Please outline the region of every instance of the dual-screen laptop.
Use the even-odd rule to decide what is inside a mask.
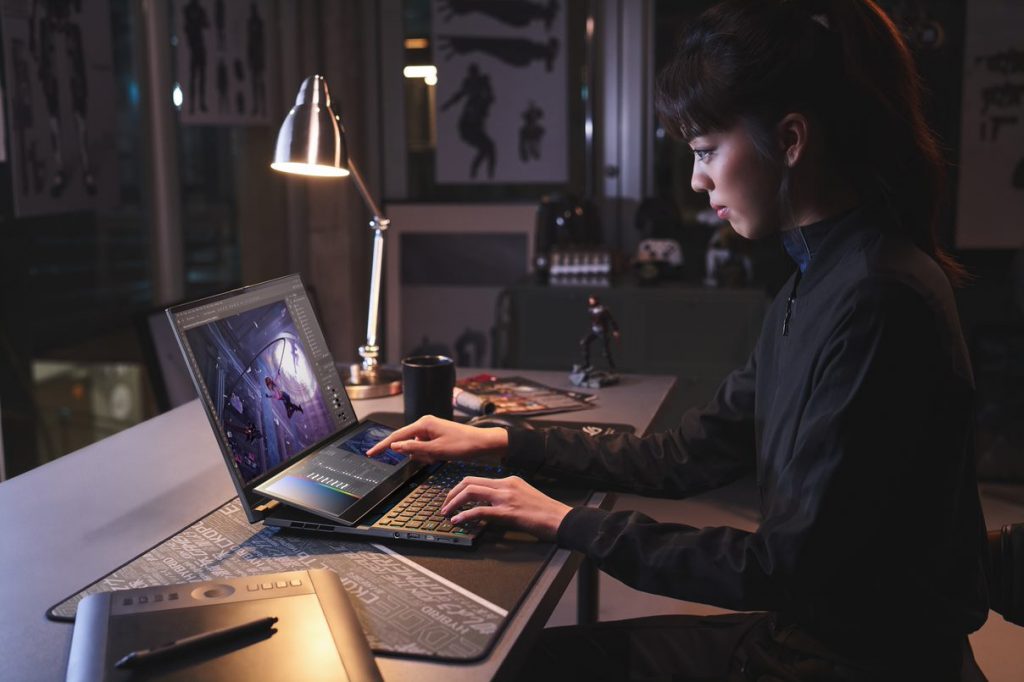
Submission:
[[[382,424],[357,419],[305,289],[297,274],[170,308],[166,311],[249,522],[281,527],[464,546],[474,545],[483,524],[452,525],[438,510],[449,489],[466,475],[502,476],[501,468],[452,463],[424,465],[389,449],[369,458],[366,451],[393,431]]]

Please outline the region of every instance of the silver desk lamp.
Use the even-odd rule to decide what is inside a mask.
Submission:
[[[366,344],[358,349],[363,362],[351,365],[344,384],[351,399],[383,397],[401,392],[400,373],[380,367],[378,337],[384,234],[390,223],[369,193],[353,161],[349,156],[342,122],[332,109],[326,81],[321,75],[315,75],[305,79],[300,88],[295,104],[280,127],[271,168],[282,172],[307,176],[334,177],[352,176],[362,199],[373,215],[369,225],[374,234]]]

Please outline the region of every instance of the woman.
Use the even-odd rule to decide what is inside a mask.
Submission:
[[[657,106],[664,128],[688,142],[695,155],[692,185],[742,237],[757,239],[779,234],[798,268],[769,309],[756,349],[745,366],[729,375],[706,408],[686,413],[678,429],[642,438],[618,436],[598,441],[568,430],[529,432],[476,429],[427,418],[397,431],[382,445],[424,460],[469,458],[481,452],[501,453],[510,466],[607,488],[660,496],[687,496],[756,472],[763,520],[756,532],[660,523],[639,513],[568,508],[518,479],[466,479],[453,490],[444,507],[458,523],[482,517],[510,523],[588,555],[601,569],[638,589],[751,613],[710,618],[668,617],[547,630],[530,674],[605,679],[957,679],[970,658],[966,635],[983,624],[988,608],[983,576],[984,529],[973,468],[971,435],[973,379],[951,291],[965,274],[936,244],[937,199],[944,189],[941,158],[921,114],[919,81],[906,45],[889,19],[871,0],[736,0],[712,8],[686,30],[676,56],[659,77]]]

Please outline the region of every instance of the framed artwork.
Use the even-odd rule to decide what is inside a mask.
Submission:
[[[436,181],[440,184],[525,183],[558,183],[568,180],[568,131],[567,4],[564,0],[546,0],[542,2],[459,2],[455,0],[433,0],[432,35],[437,72],[436,111],[437,130]]]
[[[385,249],[385,359],[393,364],[409,354],[440,353],[454,358],[458,366],[487,367],[493,365],[495,311],[498,295],[504,288],[521,280],[531,271],[536,207],[533,203],[505,204],[444,204],[394,203],[384,209],[391,221]]]
[[[189,125],[267,125],[272,123],[269,113],[279,98],[276,86],[279,80],[278,59],[271,51],[275,41],[267,39],[276,31],[271,0],[174,0],[174,23],[177,39],[176,56],[177,76],[181,99],[180,116],[182,123]]]
[[[1024,33],[1024,3],[1007,0],[973,0],[966,4],[966,31],[964,57],[959,184],[957,208],[956,247],[974,249],[1019,248],[1024,245],[1024,139]]]
[[[119,195],[115,138],[115,88],[109,1],[103,0],[85,3],[8,0],[0,4],[10,146],[11,172],[15,214],[20,217],[114,207]],[[6,153],[0,140],[0,157]]]

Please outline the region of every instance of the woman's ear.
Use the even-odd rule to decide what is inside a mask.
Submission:
[[[809,126],[808,119],[801,113],[790,113],[783,117],[776,128],[783,158],[787,167],[792,168],[807,155],[807,147],[809,132]]]

